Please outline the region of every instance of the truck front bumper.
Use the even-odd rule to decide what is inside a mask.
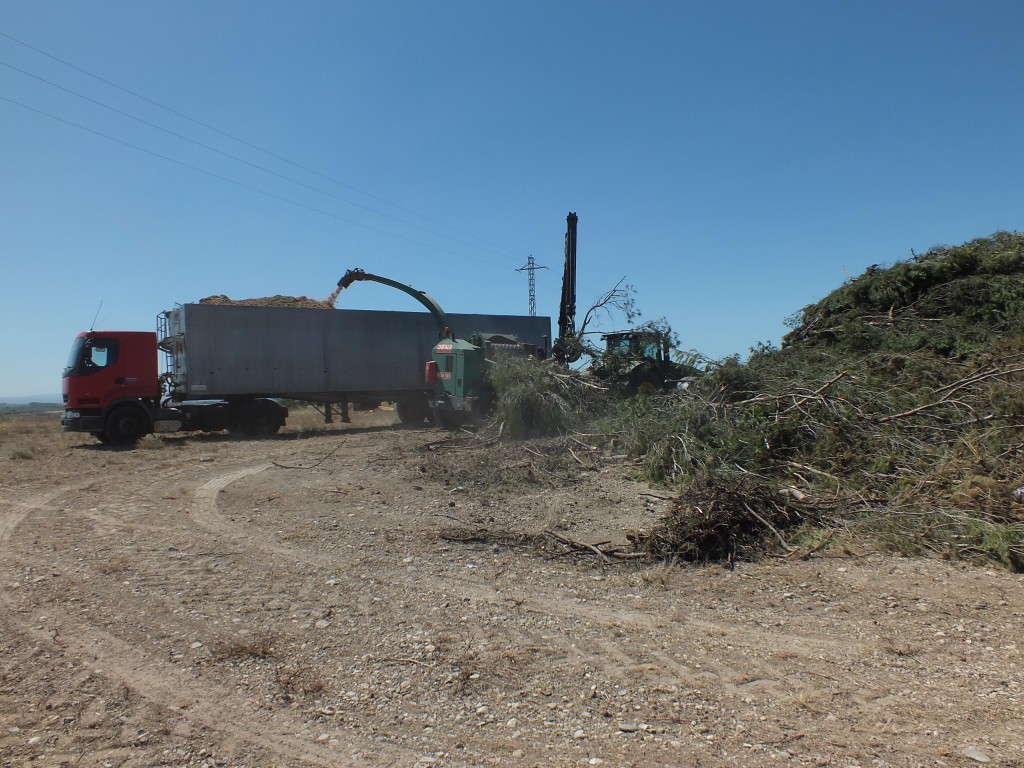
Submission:
[[[62,416],[61,421],[61,426],[62,432],[97,432],[102,431],[103,427],[102,413],[98,411],[66,410]]]

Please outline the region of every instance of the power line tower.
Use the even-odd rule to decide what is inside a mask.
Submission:
[[[528,272],[529,284],[529,316],[536,316],[535,274],[538,269],[547,269],[547,267],[536,264],[533,256],[529,255],[527,264],[523,267],[517,269],[516,271],[524,271]]]

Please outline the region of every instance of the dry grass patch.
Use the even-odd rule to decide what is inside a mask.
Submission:
[[[282,668],[278,673],[277,680],[284,700],[290,702],[304,696],[311,696],[323,692],[326,688],[325,684],[319,670],[309,666],[293,666],[289,665]]]
[[[14,461],[35,459],[46,452],[58,449],[61,443],[62,434],[60,430],[59,417],[52,413],[16,413],[0,415],[0,455]]]
[[[289,414],[285,427],[281,430],[283,434],[302,434],[337,431],[343,431],[353,428],[382,427],[391,426],[398,422],[393,406],[386,404],[371,410],[360,410],[350,409],[350,423],[343,423],[337,411],[333,415],[333,421],[329,424],[325,423],[323,412],[309,404],[288,402]]]
[[[105,575],[119,575],[128,571],[131,566],[131,560],[126,556],[120,556],[110,559],[106,559],[100,562],[97,567],[98,572]]]
[[[220,643],[213,649],[212,657],[214,661],[244,661],[250,659],[267,659],[273,657],[275,653],[272,640],[269,636],[263,636],[246,639],[235,639]]]

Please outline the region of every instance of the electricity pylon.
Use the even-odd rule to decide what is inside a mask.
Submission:
[[[529,316],[536,316],[535,274],[538,269],[547,269],[547,267],[536,264],[533,256],[529,255],[527,264],[523,267],[517,269],[516,271],[524,271],[528,272],[529,284]]]

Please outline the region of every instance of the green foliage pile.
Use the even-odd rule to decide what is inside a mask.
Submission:
[[[889,351],[895,353],[929,352],[943,359],[956,359],[984,351],[1004,337],[1019,338],[1024,309],[1024,237],[1016,233],[1000,232],[989,238],[979,239],[958,247],[939,247],[883,270],[875,265],[793,319],[794,330],[784,339],[784,345],[819,346],[848,353]]]
[[[505,435],[517,440],[566,434],[607,408],[604,389],[585,384],[575,375],[549,361],[541,361],[513,356],[499,355],[490,365],[488,374],[497,398],[496,419]]]
[[[769,546],[790,546],[814,525],[869,536],[891,550],[906,553],[936,552],[959,558],[987,558],[1024,571],[1024,345],[1024,235],[999,233],[961,246],[936,248],[887,268],[873,267],[796,316],[781,348],[759,348],[744,364],[733,358],[716,364],[684,394],[627,400],[616,423],[631,453],[642,461],[649,479],[680,488],[679,507],[647,544],[655,553],[701,559],[755,555]]]

